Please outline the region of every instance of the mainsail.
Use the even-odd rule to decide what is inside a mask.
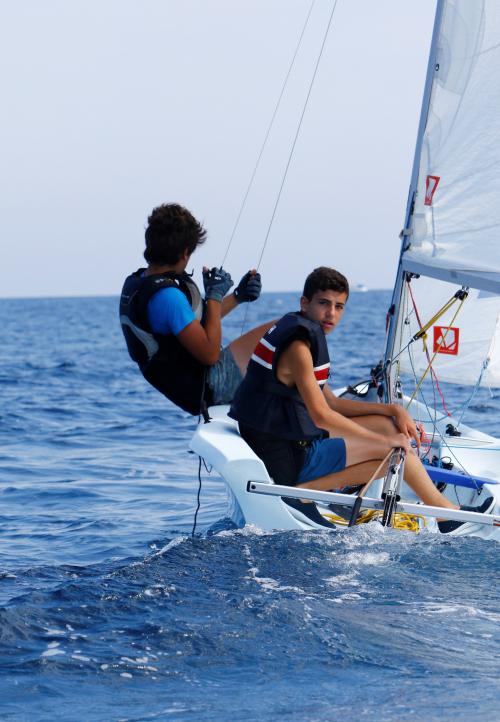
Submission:
[[[404,370],[420,374],[428,367],[429,359],[441,380],[466,384],[484,383],[491,386],[500,386],[500,3],[496,0],[439,0],[406,220],[386,360],[397,358]],[[429,328],[425,343],[412,338],[461,287],[469,291],[462,305],[459,299]]]

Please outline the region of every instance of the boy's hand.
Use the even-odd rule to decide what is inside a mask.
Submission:
[[[400,433],[387,438],[388,443],[391,448],[402,448],[405,452],[410,453],[414,453],[410,445],[408,437],[404,433]]]
[[[229,273],[220,268],[215,267],[210,270],[204,266],[203,271],[203,281],[205,292],[205,300],[214,300],[221,303],[226,293],[234,285]]]
[[[252,269],[243,276],[240,281],[234,292],[234,295],[238,303],[247,302],[252,302],[258,299],[262,290],[261,275],[254,269]]]
[[[420,448],[420,437],[417,431],[416,424],[407,411],[402,406],[395,406],[393,416],[394,420],[399,431],[404,434],[409,438],[413,438],[414,439],[418,449]]]

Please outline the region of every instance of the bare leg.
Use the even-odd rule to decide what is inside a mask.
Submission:
[[[276,323],[277,318],[264,324],[259,325],[245,334],[230,343],[229,347],[242,375],[245,375],[250,358],[258,342],[261,338],[272,325]]]
[[[405,480],[410,487],[419,498],[426,504],[434,506],[457,509],[459,506],[450,502],[437,490],[422,464],[417,456],[413,454],[407,454],[405,465]],[[395,426],[392,418],[373,415],[354,417],[353,421],[364,427],[381,434],[392,434],[395,430]]]
[[[382,435],[393,434],[398,431],[391,417],[372,414],[356,417],[351,417],[351,420],[363,427]]]
[[[437,489],[432,482],[419,458],[413,454],[407,454],[405,464],[405,480],[410,487],[419,498],[426,504],[433,506],[455,509],[459,509],[459,506],[448,501]]]
[[[334,473],[306,482],[297,485],[297,487],[328,491],[334,489],[366,483],[371,477],[380,463],[380,460],[370,460],[350,466],[339,472]],[[386,471],[387,466],[380,471],[381,477]]]
[[[379,459],[379,464],[381,459],[385,456],[389,448],[384,449],[380,442],[360,439],[356,436],[346,435],[344,439],[346,443],[346,467],[361,464],[365,462]],[[356,417],[352,417],[351,420],[363,427],[383,436],[394,435],[397,430],[391,418],[373,414]]]
[[[405,465],[405,481],[419,498],[426,504],[443,508],[458,509],[459,507],[449,501],[437,490],[418,457],[413,454],[407,454]],[[366,483],[371,477],[380,463],[380,459],[368,460],[346,467],[343,471],[321,477],[298,485],[304,488],[323,490],[337,489],[346,486]],[[381,471],[381,475],[385,473],[386,469]],[[349,449],[349,443],[345,444]]]

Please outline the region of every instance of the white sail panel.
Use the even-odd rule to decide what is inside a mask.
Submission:
[[[470,385],[474,385],[482,374],[482,385],[500,387],[500,296],[477,290],[471,289],[455,320],[453,318],[459,306],[459,300],[440,318],[431,327],[427,333],[427,346],[431,358],[439,348],[432,365],[440,381]],[[461,287],[456,285],[424,277],[411,280],[411,287],[415,303],[416,312],[407,286],[403,295],[396,348],[405,349],[399,358],[401,369],[408,374],[415,373],[418,380],[427,368],[429,362],[421,339],[407,345],[420,328],[417,318],[417,311],[423,326],[429,321]]]
[[[468,275],[467,282],[481,288],[500,289],[500,176],[500,114],[498,110],[500,95],[500,4],[497,0],[448,0],[444,5],[443,18],[439,34],[437,56],[428,116],[421,151],[418,182],[413,216],[411,222],[410,248],[403,254],[403,267],[410,268],[411,261],[420,263],[419,271],[425,273],[425,267],[449,269],[460,284],[462,271],[479,271],[477,283]],[[481,281],[481,274],[490,279],[489,286]],[[441,277],[450,277],[445,272]]]

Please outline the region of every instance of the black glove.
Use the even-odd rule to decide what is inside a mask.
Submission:
[[[258,299],[260,295],[262,287],[261,278],[261,274],[250,271],[243,276],[235,290],[234,295],[238,303],[247,302],[252,302]]]
[[[223,298],[227,292],[234,284],[229,273],[220,268],[215,267],[209,270],[207,269],[203,271],[203,281],[205,292],[205,300],[214,300],[218,302],[222,302]]]

